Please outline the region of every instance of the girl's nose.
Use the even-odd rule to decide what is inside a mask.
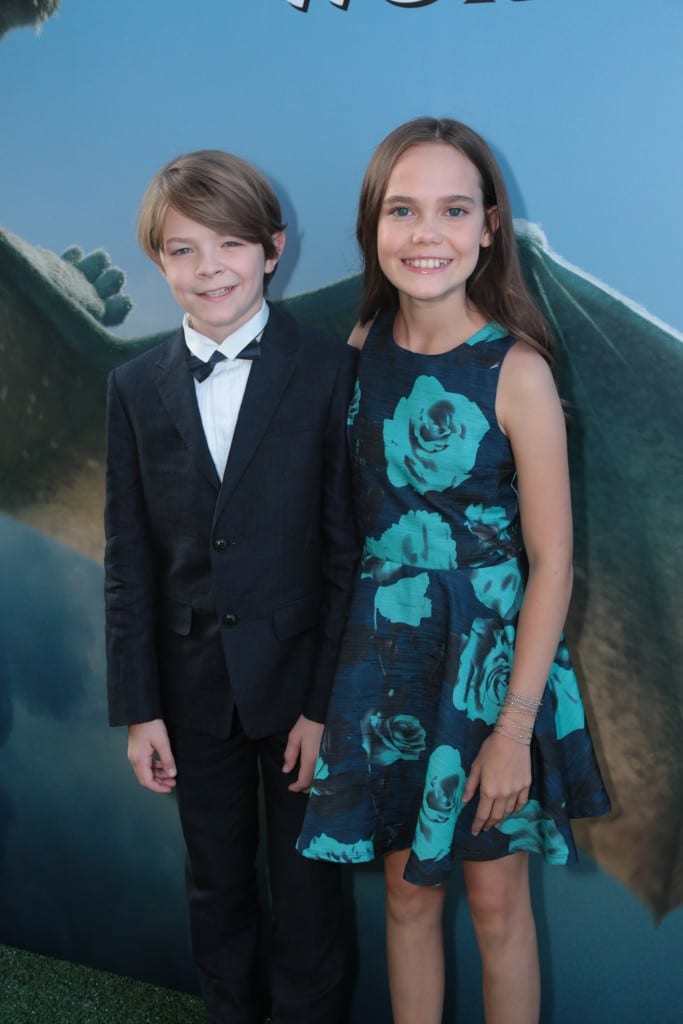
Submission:
[[[443,239],[437,223],[430,218],[421,218],[415,225],[413,229],[412,240],[415,243],[438,243]]]

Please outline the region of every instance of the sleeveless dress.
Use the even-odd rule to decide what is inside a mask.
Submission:
[[[527,805],[486,833],[470,834],[479,794],[464,806],[461,798],[472,762],[495,723],[507,689],[526,574],[512,451],[497,423],[494,406],[501,364],[514,340],[497,324],[489,324],[457,348],[437,356],[414,353],[397,346],[392,337],[394,310],[377,319],[361,353],[355,394],[349,412],[349,437],[353,462],[356,513],[364,547],[304,825],[297,847],[308,858],[357,863],[394,850],[411,849],[404,878],[416,884],[435,885],[448,879],[454,859],[491,860],[521,850],[540,852],[550,863],[567,864],[578,859],[568,819],[605,814],[610,808],[595,757],[567,648],[561,639],[549,676],[531,747],[533,780]]]

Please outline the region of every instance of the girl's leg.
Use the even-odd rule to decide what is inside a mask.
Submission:
[[[535,926],[530,897],[528,871],[528,853],[516,853],[498,860],[482,862],[463,862],[464,875],[472,918],[482,960],[485,1016],[487,1024],[538,1024],[540,1009],[540,975]]]
[[[403,880],[403,874],[410,851],[404,850],[385,855],[387,958],[394,1024],[441,1024],[444,998],[444,966],[442,918],[446,886],[432,887],[417,886]]]

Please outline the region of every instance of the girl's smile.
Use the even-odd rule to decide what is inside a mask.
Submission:
[[[450,265],[452,261],[448,259],[406,259],[402,261],[406,266],[421,272],[426,272],[435,270],[439,270],[446,266]]]
[[[437,142],[418,144],[407,149],[396,162],[389,178],[378,226],[377,245],[380,265],[387,278],[397,289],[402,300],[429,301],[454,301],[464,306],[466,284],[478,262],[481,248],[491,245],[492,236],[487,223],[478,171],[464,154],[449,144]]]

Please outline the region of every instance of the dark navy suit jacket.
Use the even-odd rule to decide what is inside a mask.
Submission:
[[[117,726],[156,719],[221,736],[229,734],[235,703],[246,735],[255,738],[289,730],[301,713],[318,722],[324,719],[358,553],[351,502],[345,420],[355,372],[355,351],[298,326],[287,314],[273,308],[261,342],[262,359],[253,362],[222,485],[204,439],[183,332],[113,371],[109,379],[107,447],[106,556],[107,653],[110,723]]]

